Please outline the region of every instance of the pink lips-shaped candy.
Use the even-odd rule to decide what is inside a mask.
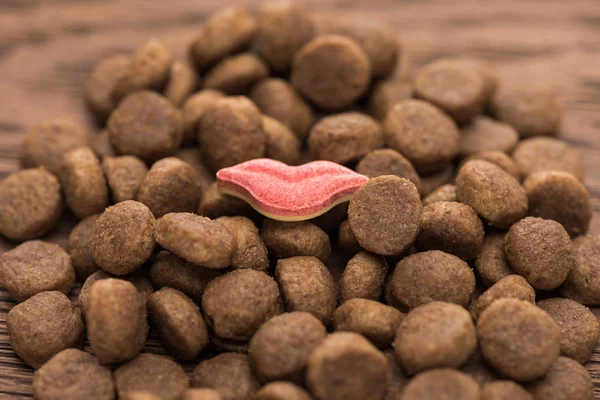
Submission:
[[[283,221],[297,221],[311,219],[326,212],[336,205],[349,200],[353,193],[368,180],[368,178],[336,163],[325,161],[316,161],[298,166],[289,166],[281,162],[270,159],[255,159],[227,168],[222,169],[217,172],[217,183],[220,190],[225,193],[242,199],[247,202],[260,213],[270,218]]]

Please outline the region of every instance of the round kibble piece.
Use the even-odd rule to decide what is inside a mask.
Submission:
[[[356,167],[356,172],[371,178],[383,175],[393,175],[407,179],[413,183],[419,192],[421,191],[421,185],[419,176],[410,162],[406,158],[396,151],[392,149],[378,149],[369,152],[359,162]]]
[[[478,347],[476,349],[468,360],[460,367],[460,371],[465,373],[475,379],[481,386],[489,382],[493,382],[500,379],[496,373],[486,364],[482,354]]]
[[[202,310],[210,328],[221,338],[237,340],[249,340],[262,324],[277,314],[279,309],[279,292],[276,282],[270,277],[266,273],[249,269],[240,269],[215,279],[207,285],[202,298]]]
[[[592,400],[594,396],[594,387],[592,379],[586,369],[575,361],[569,358],[563,357],[559,357],[547,374],[539,380],[527,386],[528,391],[533,395],[535,399],[546,400],[573,399]]]
[[[77,349],[66,349],[54,356],[35,373],[33,379],[33,394],[36,399],[47,400],[81,399],[98,400],[113,400],[115,391],[111,371],[107,368],[100,365],[96,357]]]
[[[456,178],[457,197],[459,201],[468,205],[493,226],[500,228],[505,228],[524,217],[528,209],[528,201],[525,191],[514,177],[490,162],[482,160],[473,160],[464,164],[460,169]]]
[[[379,300],[383,292],[384,284],[388,271],[388,266],[385,258],[365,251],[361,251],[349,260],[345,268],[339,281],[339,303],[342,304],[348,300],[360,298],[364,299]]]
[[[406,179],[388,175],[372,178],[355,192],[349,205],[348,218],[352,231],[363,248],[374,253],[384,255],[396,255],[400,254],[412,245],[418,234],[421,226],[422,204],[416,186]]]
[[[446,367],[458,367],[465,363],[476,347],[477,341],[475,327],[469,313],[462,307],[454,304],[434,301],[420,306],[409,312],[400,324],[393,344],[396,358],[400,364],[408,374],[412,375],[427,369]]]
[[[586,362],[590,357],[598,341],[600,333],[600,325],[596,317],[588,308],[573,300],[560,298],[553,298],[538,302],[537,306],[546,312],[557,322],[561,329],[561,355],[567,357],[571,358],[582,364]]]
[[[216,390],[212,389],[189,389],[185,391],[183,396],[183,400],[224,400],[220,393]]]
[[[536,83],[526,84],[522,82],[517,84],[500,85],[491,100],[491,113],[495,118],[512,126],[518,131],[521,137],[542,136],[553,135],[558,129],[562,115],[562,109],[553,91],[550,87]]]
[[[427,206],[433,203],[440,202],[457,202],[456,190],[456,186],[451,184],[446,184],[436,189],[423,199],[423,205]]]
[[[176,153],[175,157],[187,163],[195,169],[199,175],[200,179],[200,183],[202,190],[204,194],[208,189],[215,181],[215,177],[206,167],[203,163],[200,149],[193,147],[189,147],[182,149]]]
[[[112,93],[118,81],[128,73],[131,65],[131,57],[127,55],[115,55],[99,61],[91,71],[86,85],[85,98],[88,106],[100,124],[104,124],[112,111],[116,107],[116,103],[112,97]]]
[[[215,350],[219,353],[226,352],[234,352],[244,354],[248,354],[249,342],[245,340],[233,340],[219,337],[213,333],[209,333],[209,338],[211,349]]]
[[[75,148],[89,145],[91,137],[88,131],[80,124],[70,119],[64,118],[55,118],[57,119],[46,120],[31,126],[26,133],[23,139],[20,155],[21,163],[23,167],[28,168],[42,166],[54,174],[59,174],[64,154]]]
[[[235,353],[223,353],[213,358],[201,362],[196,368],[193,373],[192,380],[192,387],[212,388],[218,391],[224,400],[243,400],[251,398],[260,389],[260,384],[252,372],[247,355]]]
[[[485,232],[481,221],[473,209],[467,205],[456,202],[435,202],[423,208],[421,231],[417,237],[415,245],[420,251],[433,250],[440,250],[454,255],[465,260],[470,260],[476,257],[480,250],[483,243]]]
[[[164,96],[172,102],[175,106],[180,107],[184,102],[197,88],[199,79],[194,69],[187,62],[176,61],[172,63],[167,84],[164,89]]]
[[[192,263],[208,268],[220,269],[228,267],[231,263],[236,250],[236,244],[235,237],[229,229],[215,221],[190,213],[172,213],[164,216],[157,221],[156,234],[156,242],[176,255]]]
[[[197,68],[202,71],[208,69],[219,61],[227,56],[244,50],[249,47],[255,35],[257,28],[257,23],[245,7],[239,6],[231,6],[218,11],[207,19],[202,26],[201,30],[191,44],[190,49],[190,55]]]
[[[361,47],[353,40],[345,36],[331,35],[324,35],[316,38],[305,45],[294,57],[291,74],[291,81],[294,87],[304,96],[321,108],[331,111],[343,109],[353,104],[367,91],[371,76],[371,67],[368,57]]]
[[[402,396],[403,400],[443,399],[448,400],[480,400],[480,388],[476,381],[468,375],[452,369],[446,369],[442,368],[424,372],[418,375],[409,382],[406,386]]]
[[[236,250],[233,256],[231,265],[232,269],[248,268],[263,271],[269,268],[269,261],[266,247],[259,234],[259,231],[251,220],[243,216],[229,217],[224,216],[215,220],[229,229],[234,236],[237,244]]]
[[[228,95],[243,95],[248,93],[258,81],[269,76],[269,72],[268,68],[262,60],[252,53],[244,53],[226,58],[213,67],[204,77],[203,88],[208,89],[218,90]]]
[[[34,239],[43,235],[51,229],[56,223],[63,211],[63,203],[60,184],[57,178],[43,168],[28,169],[12,173],[0,182],[0,234],[10,239],[20,241]]]
[[[129,282],[123,280],[109,278],[100,280],[94,283],[89,290],[86,314],[87,337],[94,353],[102,364],[110,364],[119,363],[133,359],[140,351],[145,343],[148,331],[148,325],[146,319],[145,306],[136,288]]]
[[[94,233],[90,246],[90,254],[97,265],[106,271],[118,275],[126,275],[136,270],[151,256],[155,246],[155,229],[156,221],[150,210],[144,204],[134,201],[125,201],[110,207],[97,219]]]
[[[562,224],[572,237],[587,232],[592,215],[592,211],[589,196],[586,188],[578,179],[569,173],[557,171],[548,171],[531,174],[525,181],[524,186],[529,202],[529,215],[556,221]]]
[[[409,381],[409,379],[405,372],[399,367],[392,350],[388,350],[383,353],[386,358],[388,366],[388,383],[383,400],[400,400],[403,391],[406,385]]]
[[[549,315],[529,302],[517,299],[499,299],[484,310],[477,323],[477,332],[479,345],[486,362],[502,375],[517,381],[528,382],[536,380],[548,372],[560,354],[560,328]]]
[[[163,343],[172,355],[179,360],[193,360],[208,343],[208,334],[206,325],[198,307],[189,297],[177,290],[169,288],[163,288],[149,296],[147,301],[152,323],[158,331]]]
[[[480,59],[468,57],[453,58],[453,63],[460,65],[464,67],[473,69],[477,71],[483,79],[485,96],[486,107],[497,88],[499,79],[498,74],[491,65],[485,62]]]
[[[534,397],[520,385],[512,381],[506,380],[498,380],[500,381],[489,382],[482,386],[481,395],[481,400],[534,400]]]
[[[475,277],[471,269],[466,262],[455,256],[435,250],[409,255],[397,264],[390,282],[391,295],[401,308],[410,310],[420,305],[434,301],[438,301],[458,304],[466,308],[469,304],[475,289]]]
[[[253,399],[256,400],[311,400],[310,395],[302,388],[291,383],[282,381],[283,382],[273,382],[262,387],[256,394]]]
[[[198,129],[200,121],[207,110],[209,110],[215,103],[218,99],[222,99],[224,95],[222,92],[215,90],[208,89],[199,91],[187,99],[183,105],[182,110],[184,138],[184,143],[196,143],[198,138]]]
[[[168,358],[163,356],[147,353],[141,354],[131,361],[118,368],[114,374],[117,392],[120,397],[123,393],[131,391],[143,391],[155,395],[162,400],[176,400],[180,398],[189,386],[189,381],[182,367]]]
[[[576,258],[575,266],[568,277],[561,289],[561,293],[563,296],[584,304],[593,305],[600,304],[600,264],[600,237],[596,236],[581,236],[573,240],[573,245]]]
[[[517,146],[513,154],[514,159],[519,168],[525,176],[538,172],[547,171],[562,171],[570,173],[583,182],[584,174],[584,167],[581,155],[578,151],[566,142],[558,139],[545,137],[537,137],[524,140]]]
[[[568,274],[575,266],[575,258],[570,238],[564,228],[557,222],[540,218],[527,217],[511,226],[505,238],[504,252],[512,270],[526,278],[534,288],[542,290],[552,290],[561,285],[566,279]]]
[[[273,118],[263,115],[262,118],[263,129],[267,137],[265,154],[267,158],[275,159],[289,165],[295,165],[299,163],[301,155],[301,142],[297,137],[287,126]]]
[[[378,82],[374,85],[370,94],[368,108],[369,114],[380,121],[384,121],[388,113],[396,103],[413,98],[412,97],[413,91],[413,83],[406,79],[399,79],[397,78]]]
[[[496,300],[504,298],[514,298],[530,302],[531,303],[535,303],[535,290],[521,275],[510,275],[501,279],[494,284],[487,290],[471,305],[470,310],[474,320],[477,320],[483,311]]]
[[[388,378],[387,373],[388,368],[385,356],[367,340],[359,334],[348,332],[337,332],[329,335],[311,354],[308,363],[306,385],[317,400],[370,400],[381,399],[386,390]]]
[[[51,291],[59,291],[68,295],[75,283],[75,273],[69,255],[58,245],[37,240],[26,242],[6,252],[0,256],[0,281],[2,285],[16,301],[21,302],[40,292]]]
[[[491,233],[486,235],[483,245],[479,254],[475,260],[475,268],[479,276],[485,285],[489,287],[503,278],[512,274],[513,272],[508,262],[504,253],[504,233]]]
[[[300,311],[311,313],[326,325],[330,322],[336,307],[337,300],[336,295],[336,286],[333,277],[325,265],[315,257],[307,256],[299,256],[278,260],[275,275],[285,305],[285,309],[289,312]]]
[[[430,194],[435,190],[439,188],[444,185],[452,183],[454,180],[455,171],[453,165],[449,164],[444,167],[440,170],[436,172],[427,174],[426,175],[420,174],[421,184],[421,195],[426,196]]]
[[[314,224],[306,221],[292,222],[285,222],[268,219],[266,219],[263,224],[261,236],[266,246],[281,258],[286,258],[296,256],[312,256],[316,257],[323,262],[327,261],[331,253],[331,249],[328,234]]]
[[[91,241],[94,234],[96,221],[100,214],[96,214],[88,217],[79,222],[73,229],[69,235],[67,251],[70,255],[73,268],[79,281],[85,281],[90,275],[99,270],[99,268],[91,257],[90,250]]]
[[[274,317],[261,326],[251,339],[248,350],[250,364],[260,380],[264,382],[269,382],[279,380],[288,380],[298,382],[303,382],[305,370],[309,356],[316,346],[324,340],[327,335],[327,331],[321,322],[314,316],[305,312],[290,312]]]
[[[107,129],[103,129],[103,130],[93,136],[89,144],[99,158],[103,159],[109,157],[115,157],[116,153],[110,141],[109,132]]]
[[[356,254],[358,252],[362,249],[350,227],[349,221],[346,219],[340,224],[338,232],[338,244],[343,251],[350,255]]]
[[[108,184],[112,194],[113,201],[117,203],[129,200],[133,200],[137,199],[138,194],[140,187],[146,176],[148,169],[144,163],[138,158],[134,156],[122,156],[118,157],[108,157],[104,158],[102,165]]]
[[[232,166],[245,161],[264,156],[267,138],[262,126],[262,118],[259,110],[248,98],[241,96],[237,97],[230,97],[217,100],[212,107],[205,111],[199,126],[199,140],[204,162],[210,168],[214,170]]]
[[[107,207],[109,202],[107,185],[101,165],[93,150],[88,147],[82,147],[72,150],[64,155],[60,176],[65,195],[66,202],[69,207],[75,216],[79,218],[84,218],[90,215],[101,212]]]
[[[489,162],[499,167],[519,181],[521,181],[522,176],[521,172],[519,168],[515,162],[510,156],[503,152],[499,151],[484,151],[482,152],[474,153],[469,156],[465,159],[465,163],[471,160],[484,160]]]
[[[111,143],[119,154],[134,155],[146,161],[153,161],[174,154],[181,144],[183,136],[182,129],[182,119],[181,112],[167,99],[156,93],[144,90],[131,94],[123,100],[111,115],[108,121],[108,126]]]
[[[426,102],[419,100],[406,100],[395,104],[388,113],[383,125],[386,141],[389,147],[402,153],[414,166],[421,173],[433,172],[442,168],[458,154],[459,138],[458,128],[452,120],[436,107]]]
[[[370,340],[376,346],[384,349],[390,346],[394,339],[399,326],[404,316],[401,312],[392,307],[385,305],[373,300],[355,298],[344,302],[335,312],[333,318],[333,326],[336,331],[348,331],[358,333]]]
[[[248,203],[236,197],[224,194],[219,189],[216,183],[213,183],[205,192],[197,210],[197,214],[210,218],[216,218],[222,216],[252,215],[252,209]]]
[[[372,150],[383,147],[384,143],[383,133],[380,124],[370,117],[364,114],[356,112],[346,112],[325,117],[314,126],[309,134],[308,143],[310,151],[314,159],[328,160],[343,164],[359,159]]]
[[[80,347],[83,343],[83,324],[80,310],[72,304],[68,297],[59,291],[46,291],[35,295],[22,303],[14,306],[8,313],[6,320],[8,335],[13,351],[26,363],[35,369],[39,368],[56,354],[67,348]]]
[[[461,128],[461,132],[459,144],[459,156],[466,157],[472,154],[485,151],[499,151],[507,153],[511,153],[517,145],[519,139],[519,135],[512,126],[492,119],[484,116],[478,116],[471,123]]]

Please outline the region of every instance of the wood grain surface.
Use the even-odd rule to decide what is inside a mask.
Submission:
[[[597,0],[497,1],[468,0],[452,2],[444,0],[401,1],[395,0],[315,0],[308,3],[341,16],[350,15],[387,21],[397,28],[403,43],[402,66],[411,69],[438,57],[467,54],[492,62],[505,80],[535,80],[554,84],[566,111],[560,135],[580,150],[587,167],[586,185],[592,197],[595,214],[591,231],[600,234],[600,65],[600,5]],[[0,0],[0,157],[0,178],[17,169],[21,133],[33,122],[62,115],[74,117],[96,130],[83,102],[83,89],[89,71],[97,61],[108,55],[127,52],[151,36],[159,37],[172,47],[179,58],[184,59],[186,47],[207,15],[225,4],[242,3],[252,6],[259,1],[189,0],[154,1],[134,0]],[[14,304],[5,291],[0,290],[0,399],[30,398],[33,372],[11,350],[5,324],[7,312]],[[596,383],[595,398],[600,399],[600,349],[586,365]],[[62,244],[74,221],[66,218],[47,239]],[[153,336],[147,347],[148,351],[165,353]],[[0,251],[11,247],[11,243],[1,242]],[[600,308],[594,311],[600,317]]]

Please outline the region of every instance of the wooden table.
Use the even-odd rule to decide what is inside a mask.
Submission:
[[[472,0],[451,3],[444,0],[423,0],[418,2],[394,0],[315,0],[309,3],[323,7],[339,7],[341,13],[385,20],[395,25],[403,40],[403,67],[416,67],[437,57],[464,54],[480,57],[494,64],[505,79],[537,80],[554,84],[567,110],[560,134],[582,152],[588,171],[586,184],[593,199],[595,218],[592,223],[592,232],[600,234],[600,78],[600,5],[597,0],[558,0],[538,1],[506,0],[495,2]],[[107,55],[129,51],[149,37],[158,36],[173,48],[178,57],[185,58],[185,48],[207,15],[222,5],[236,3],[231,0],[175,0],[167,1],[123,0],[1,0],[0,5],[0,157],[0,177],[18,169],[18,152],[22,133],[30,123],[64,114],[69,115],[93,127],[83,102],[83,89],[89,71],[96,62]],[[8,342],[5,322],[7,313],[14,303],[4,291],[0,291],[0,398],[30,397],[32,371],[15,356]],[[600,349],[587,365],[596,383],[596,398],[600,398]],[[73,222],[67,220],[51,235],[48,239],[63,244]],[[147,351],[164,352],[156,340],[151,339]],[[237,3],[256,4],[256,0]],[[2,249],[8,248],[9,243],[2,243]]]

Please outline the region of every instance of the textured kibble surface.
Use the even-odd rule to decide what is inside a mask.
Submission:
[[[450,400],[476,400],[480,399],[480,388],[476,381],[468,375],[453,369],[439,368],[426,371],[418,375],[408,383],[404,390],[402,398],[404,400],[438,399],[443,398]]]
[[[72,230],[69,236],[68,242],[67,251],[71,257],[71,262],[79,281],[85,281],[88,277],[99,269],[90,254],[90,245],[94,234],[96,221],[100,214],[94,214],[80,221]]]
[[[483,311],[496,300],[504,298],[514,298],[524,300],[535,304],[535,290],[521,275],[509,275],[499,280],[495,283],[487,290],[471,305],[470,310],[474,319],[477,320]]]
[[[262,387],[256,394],[254,398],[256,400],[311,400],[310,396],[304,389],[289,382],[282,381],[280,382],[273,382]]]
[[[316,257],[323,262],[327,261],[331,253],[331,248],[328,235],[320,228],[312,223],[303,221],[299,222],[284,222],[268,219],[263,223],[261,236],[267,247],[281,258],[286,258],[296,256],[312,256]]]
[[[436,189],[428,195],[424,197],[422,201],[424,206],[437,202],[454,202],[458,201],[456,193],[456,186],[451,184],[446,184]]]
[[[421,185],[420,178],[410,161],[398,152],[392,149],[378,149],[369,152],[359,162],[356,167],[356,172],[372,178],[382,175],[395,175],[399,177],[407,179],[413,183],[419,192],[421,192]]]
[[[515,162],[510,156],[505,153],[501,151],[494,150],[492,151],[485,151],[474,153],[470,155],[465,159],[465,163],[471,160],[482,160],[487,161],[499,167],[519,181],[521,181],[522,175],[521,170]]]
[[[474,262],[476,271],[484,284],[489,287],[501,279],[509,275],[514,274],[506,258],[504,251],[504,241],[505,235],[502,233],[489,233],[486,236],[480,252]]]
[[[195,369],[192,376],[192,387],[197,388],[211,388],[217,390],[224,400],[242,400],[250,398],[259,390],[260,384],[253,372],[250,366],[247,355],[235,353],[223,353],[210,359],[201,362]]]
[[[252,53],[243,53],[225,59],[216,65],[204,76],[203,85],[204,89],[218,90],[228,95],[241,95],[246,94],[252,89],[255,84],[269,75],[269,69],[262,60]]]
[[[497,380],[499,381],[489,382],[482,386],[481,393],[481,400],[534,400],[533,395],[520,385],[512,381],[506,380]]]
[[[516,163],[523,174],[527,176],[536,172],[547,171],[562,171],[570,173],[579,179],[583,181],[584,175],[584,167],[581,155],[578,151],[566,142],[555,138],[539,137],[524,140],[520,142],[514,151],[513,156]]]
[[[600,303],[600,271],[598,267],[600,264],[600,237],[596,236],[580,236],[573,241],[576,258],[576,264],[564,284],[561,288],[561,292],[563,296],[587,305],[594,305]]]
[[[138,158],[134,156],[122,156],[118,157],[105,157],[102,164],[105,176],[112,195],[113,202],[117,203],[129,200],[136,200],[140,187],[146,176],[148,169],[144,163]]]
[[[509,125],[492,119],[487,117],[480,116],[475,118],[471,123],[461,128],[461,132],[459,146],[459,155],[465,157],[477,152],[488,151],[501,151],[507,153],[513,152],[519,140],[518,133]]]
[[[299,163],[301,156],[301,142],[293,132],[285,125],[281,122],[263,114],[262,119],[263,129],[267,137],[265,154],[267,158],[277,160],[289,165],[295,165]]]
[[[388,265],[384,257],[373,254],[365,251],[361,251],[352,257],[347,264],[338,283],[339,291],[338,295],[340,305],[348,300],[356,298],[361,298],[373,300],[378,300],[383,292],[384,282],[388,272]]]
[[[112,93],[117,83],[128,71],[131,64],[131,57],[126,55],[116,55],[107,58],[97,63],[93,68],[87,80],[85,96],[86,102],[89,108],[97,119],[99,123],[104,124],[112,111],[116,107],[116,103],[112,97]]]
[[[176,61],[171,64],[171,67],[168,80],[163,91],[166,98],[170,100],[176,106],[180,107],[187,98],[195,91],[198,84],[198,77],[194,68],[185,62]]]
[[[205,90],[201,90],[188,97],[182,106],[183,130],[183,142],[186,144],[196,143],[198,138],[198,125],[204,113],[212,107],[216,100],[225,97],[221,91],[207,89]]]
[[[216,219],[216,221],[226,227],[234,236],[236,243],[236,250],[233,256],[231,266],[234,269],[247,268],[258,270],[266,270],[269,266],[269,262],[267,249],[259,234],[258,229],[251,220],[243,216],[231,217],[224,216]]]
[[[546,399],[575,398],[585,400],[592,400],[594,393],[592,380],[586,369],[575,361],[571,359],[563,357],[559,357],[545,376],[539,380],[527,386],[528,390],[533,394],[536,399]]]

